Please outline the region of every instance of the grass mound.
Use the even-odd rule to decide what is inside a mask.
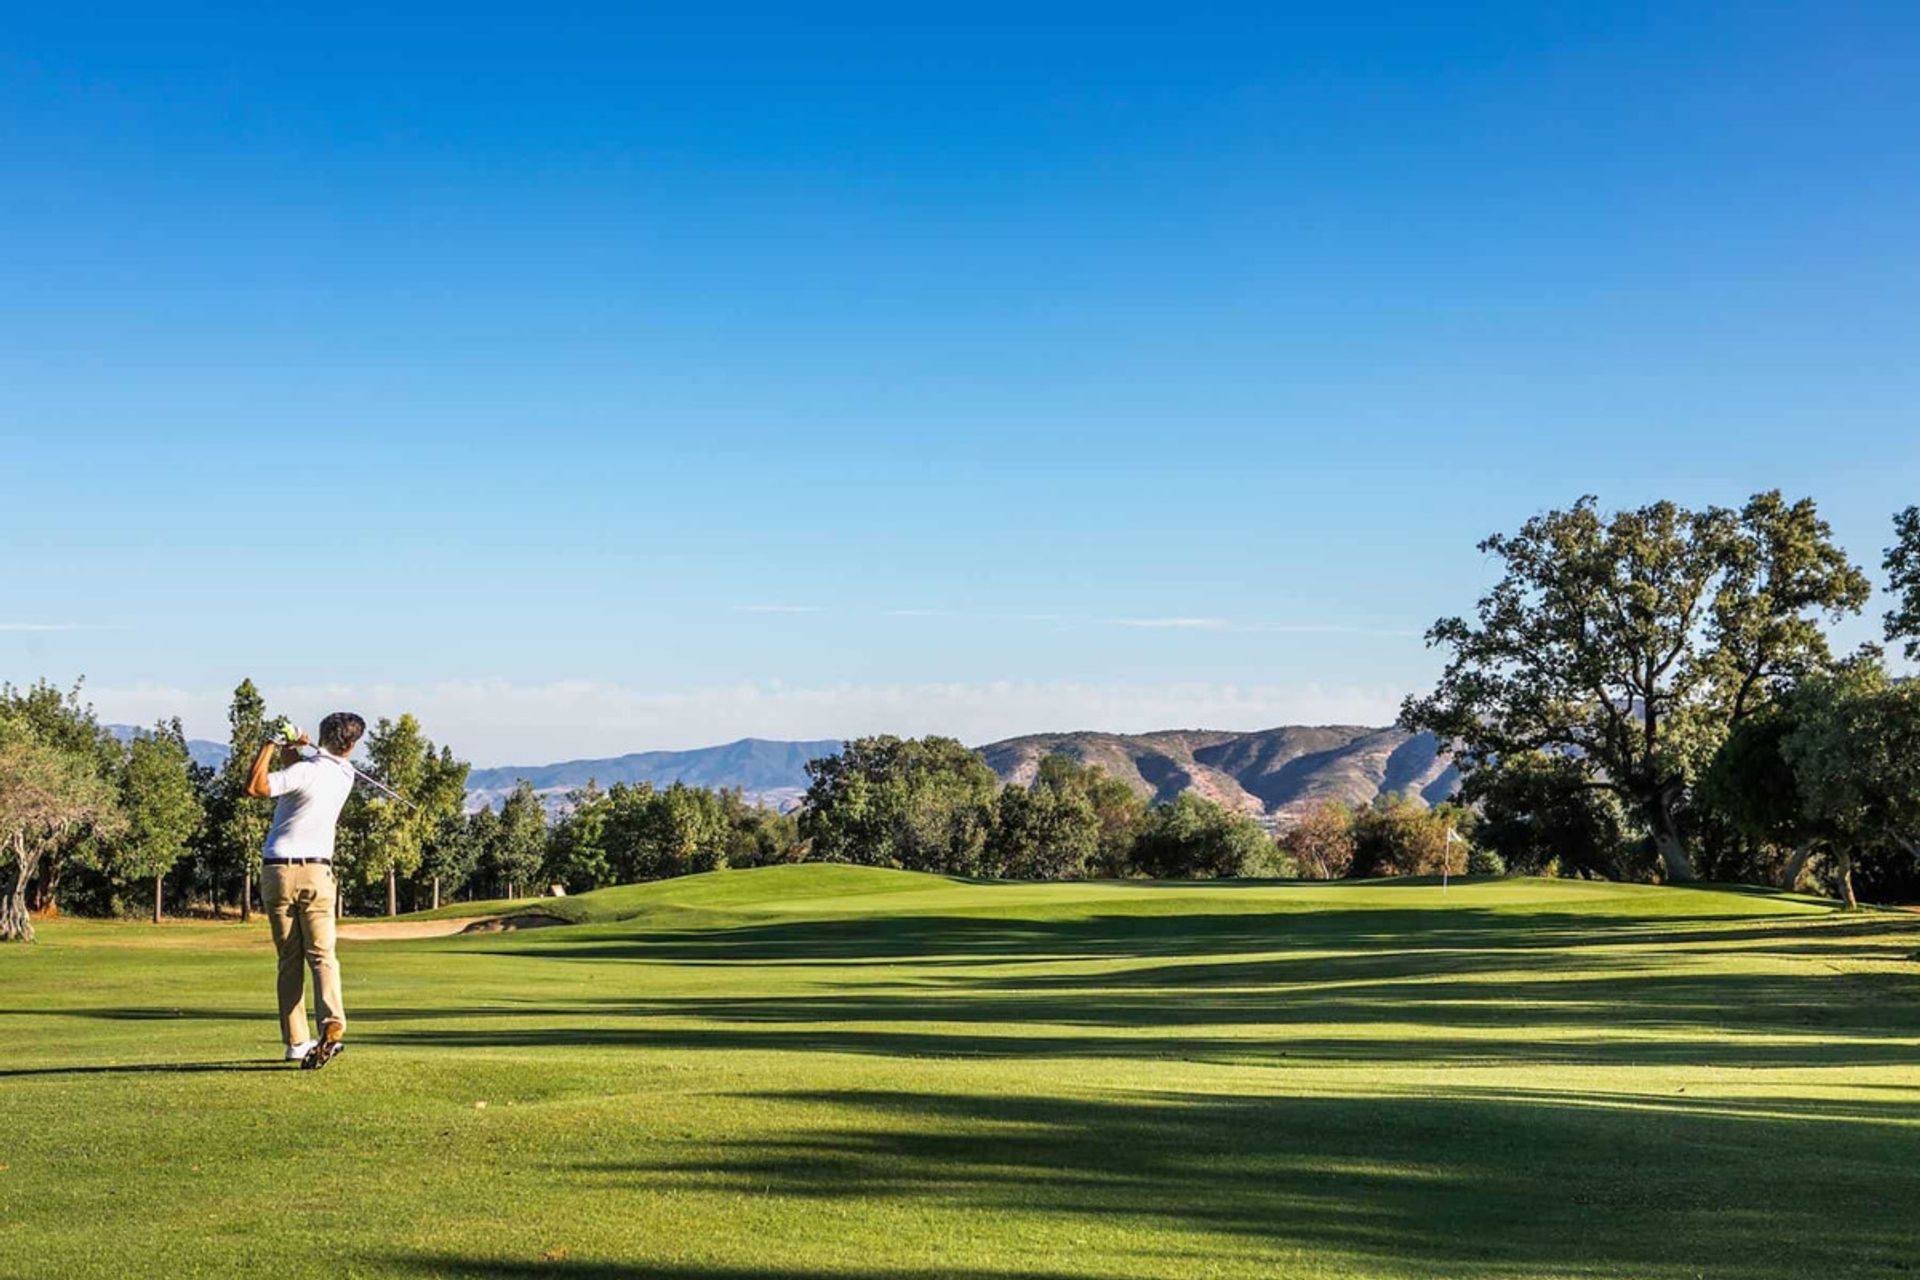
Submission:
[[[1167,883],[1144,881],[1021,882],[987,881],[855,865],[809,863],[704,874],[602,889],[574,896],[458,903],[402,919],[543,913],[577,924],[609,924],[698,914],[756,916],[903,914],[958,910],[971,914],[1022,913],[1077,915],[1108,913],[1166,916],[1251,908],[1266,912],[1369,909],[1414,911],[1440,909],[1529,913],[1552,909],[1572,914],[1704,915],[1723,916],[1824,912],[1834,905],[1826,900],[1749,886],[1681,888],[1537,878],[1456,877],[1444,889],[1437,877],[1352,882],[1212,881]]]
[[[578,924],[603,924],[635,919],[662,912],[702,911],[737,912],[805,904],[868,900],[876,895],[920,892],[967,882],[920,873],[844,865],[815,863],[721,872],[605,888],[573,896],[490,900],[449,904],[436,910],[400,917],[421,919],[544,913]]]

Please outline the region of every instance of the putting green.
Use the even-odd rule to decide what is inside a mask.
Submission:
[[[350,1050],[322,1073],[279,1064],[264,927],[48,922],[37,946],[0,948],[0,1276],[591,1277],[602,1280],[995,1277],[1884,1277],[1920,1267],[1920,917],[1834,914],[1825,903],[1777,893],[1539,881],[1306,885],[978,884],[852,867],[802,866],[709,875],[540,904],[584,922],[567,928],[343,945]],[[459,903],[450,916],[513,910]]]

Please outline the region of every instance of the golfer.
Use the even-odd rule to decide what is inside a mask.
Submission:
[[[320,722],[319,753],[304,759],[297,748],[309,744],[305,734],[290,744],[264,743],[253,761],[246,794],[276,799],[276,806],[264,849],[261,891],[278,957],[278,1005],[286,1058],[310,1069],[324,1066],[341,1048],[346,1023],[335,951],[336,886],[333,858],[337,819],[353,787],[355,772],[346,759],[366,729],[362,716],[337,711]],[[309,1038],[305,1007],[304,970],[311,967],[320,1038]]]

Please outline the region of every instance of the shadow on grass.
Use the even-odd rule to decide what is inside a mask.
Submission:
[[[826,991],[764,996],[649,996],[650,978],[625,979],[617,962],[657,950],[676,958],[734,946],[741,929],[536,943],[511,953],[536,960],[615,961],[596,988],[617,993],[484,1010],[404,1030],[384,1024],[402,1011],[369,1014],[374,1039],[453,1048],[556,1046],[860,1053],[885,1056],[1178,1058],[1252,1065],[1282,1059],[1370,1062],[1808,1067],[1906,1065],[1920,1057],[1920,983],[1904,969],[1845,969],[1803,963],[1810,957],[1898,962],[1920,937],[1920,921],[1720,918],[1680,923],[1414,912],[1326,912],[1287,934],[1264,916],[1256,950],[1244,915],[1036,922],[913,918],[782,925],[777,945],[759,928],[744,945],[748,957],[891,948],[908,967],[853,971]],[[1077,971],[1028,973],[1012,965],[1065,952],[1090,958]],[[981,966],[928,965],[916,946],[949,959],[970,944]],[[1008,931],[1026,940],[1009,954]],[[1221,949],[1202,959],[1202,941]]]
[[[383,1257],[380,1263],[406,1274],[445,1280],[513,1280],[543,1278],[562,1280],[1097,1280],[1096,1273],[1081,1271],[984,1271],[978,1268],[925,1270],[896,1268],[851,1270],[798,1268],[780,1265],[742,1267],[582,1261],[514,1261],[455,1255]]]
[[[919,963],[995,964],[1079,960],[1143,960],[1242,953],[1390,951],[1404,965],[1429,954],[1436,965],[1506,966],[1529,954],[1542,964],[1585,965],[1596,947],[1711,946],[1740,951],[1756,941],[1802,947],[1810,931],[1821,946],[1844,938],[1892,955],[1900,945],[1920,945],[1920,919],[1881,915],[1843,918],[1807,913],[1765,917],[1713,915],[1637,916],[1512,911],[1482,907],[1340,909],[1293,904],[1260,912],[1115,910],[1073,919],[1034,919],[1015,916],[867,915],[706,928],[648,929],[643,921],[494,937],[477,947],[470,939],[444,940],[441,945],[479,955],[583,961],[700,964],[835,964],[912,959]]]
[[[596,994],[435,1007],[356,1006],[362,1040],[418,1048],[554,1047],[840,1053],[903,1057],[1094,1057],[1260,1064],[1286,1059],[1335,1062],[1803,1067],[1906,1065],[1920,1057],[1920,983],[1905,968],[1862,970],[1798,963],[1817,956],[1898,963],[1920,939],[1920,920],[1717,917],[1664,920],[1417,910],[1115,916],[1059,921],[884,916],[659,934],[597,932],[485,951],[488,960],[580,963]],[[842,971],[825,991],[763,996],[660,996],[652,970],[629,970],[619,962],[636,958],[671,964],[758,962],[831,953],[886,954],[899,964]],[[4,1013],[77,1019],[258,1021],[260,1012],[233,1008],[85,1007]],[[1064,953],[1083,961],[1075,969],[1022,972],[1027,964]]]
[[[1164,1093],[1124,1099],[985,1096],[861,1090],[747,1095],[743,1105],[799,1108],[805,1121],[762,1140],[719,1147],[689,1143],[683,1157],[578,1166],[587,1179],[655,1194],[692,1190],[822,1200],[1059,1220],[1063,1240],[1111,1226],[1223,1237],[1286,1257],[1306,1249],[1323,1262],[1343,1258],[1359,1273],[1453,1276],[1537,1274],[1730,1277],[1745,1280],[1896,1273],[1913,1265],[1910,1207],[1920,1201],[1920,1129],[1891,1117],[1901,1111],[1773,1097],[1695,1102],[1679,1097],[1484,1090],[1438,1096],[1297,1097]]]
[[[248,1061],[128,1064],[122,1065],[83,1065],[12,1069],[0,1069],[0,1078],[53,1077],[66,1076],[223,1073],[294,1070],[299,1064],[277,1060],[254,1060]]]

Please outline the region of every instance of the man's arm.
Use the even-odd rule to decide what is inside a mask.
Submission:
[[[307,736],[303,733],[298,742],[283,747],[271,742],[263,743],[259,749],[251,767],[246,790],[246,796],[258,798],[270,798],[272,794],[268,776],[276,764],[282,769],[300,760],[297,747],[308,742]]]

